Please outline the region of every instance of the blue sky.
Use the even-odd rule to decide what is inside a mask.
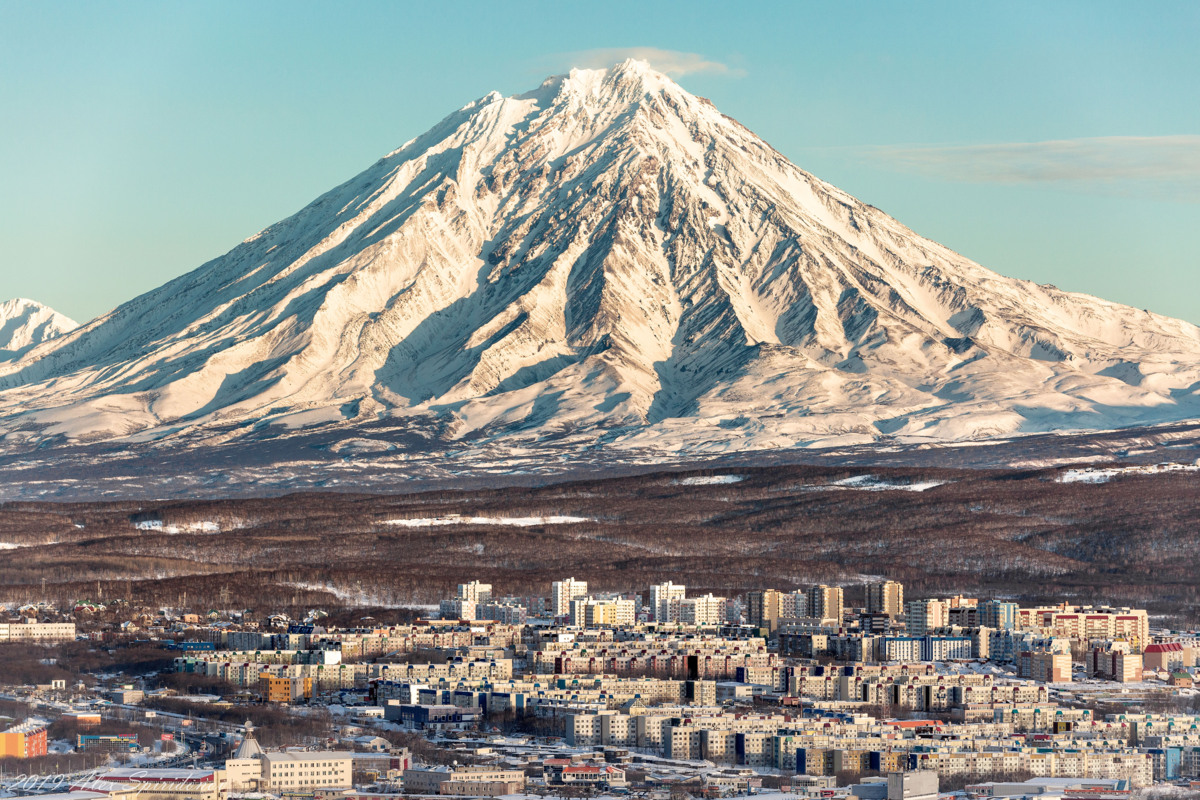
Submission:
[[[801,166],[996,271],[1200,322],[1200,3],[659,2],[545,3],[71,2],[0,0],[0,295],[35,298],[83,321],[197,266],[300,207],[464,104],[493,90],[516,94],[575,64],[596,64],[637,49],[691,91],[710,98]]]

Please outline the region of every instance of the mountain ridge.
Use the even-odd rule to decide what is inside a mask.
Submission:
[[[688,452],[861,443],[892,439],[958,441],[1066,428],[1105,429],[1200,417],[1200,329],[1181,321],[998,275],[913,232],[880,211],[803,171],[734,120],[637,61],[605,70],[576,70],[513,98],[491,93],[462,108],[304,208],[208,263],[0,367],[0,427],[7,443],[124,438],[134,441],[213,436],[219,426],[294,428],[400,417],[431,440],[567,441]]]
[[[47,306],[26,298],[15,298],[0,303],[0,360],[12,359],[36,345],[67,333],[79,326],[76,322]]]

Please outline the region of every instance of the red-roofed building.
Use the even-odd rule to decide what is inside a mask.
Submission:
[[[1178,642],[1167,642],[1147,645],[1143,654],[1144,668],[1168,672],[1184,668],[1195,666],[1195,657],[1193,649]]]
[[[561,778],[562,784],[577,784],[619,786],[625,784],[625,772],[621,768],[611,765],[572,765],[562,768]]]

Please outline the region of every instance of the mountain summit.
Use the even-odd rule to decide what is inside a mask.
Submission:
[[[9,442],[126,437],[138,441],[317,426],[346,427],[397,417],[428,439],[509,442],[548,440],[684,452],[902,440],[961,440],[1058,429],[1098,429],[1200,417],[1200,329],[1184,322],[992,273],[798,168],[747,129],[641,62],[629,61],[606,70],[575,70],[514,98],[492,93],[464,107],[305,208],[198,269],[0,367],[0,420]]]
[[[65,316],[38,302],[22,298],[17,298],[0,303],[0,360],[10,358],[35,345],[61,335],[77,327],[77,323]]]

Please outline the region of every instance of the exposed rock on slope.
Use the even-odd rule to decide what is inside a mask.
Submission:
[[[798,168],[745,128],[645,65],[632,60],[608,70],[574,71],[515,98],[491,94],[465,107],[290,218],[259,233],[219,258],[0,368],[0,411],[8,442],[131,436],[138,440],[236,434],[250,426],[348,425],[385,416],[407,417],[424,436],[528,442],[552,436],[580,443],[686,451],[864,442],[885,438],[960,440],[1062,428],[1110,428],[1200,416],[1200,329],[1184,322],[992,273]]]

